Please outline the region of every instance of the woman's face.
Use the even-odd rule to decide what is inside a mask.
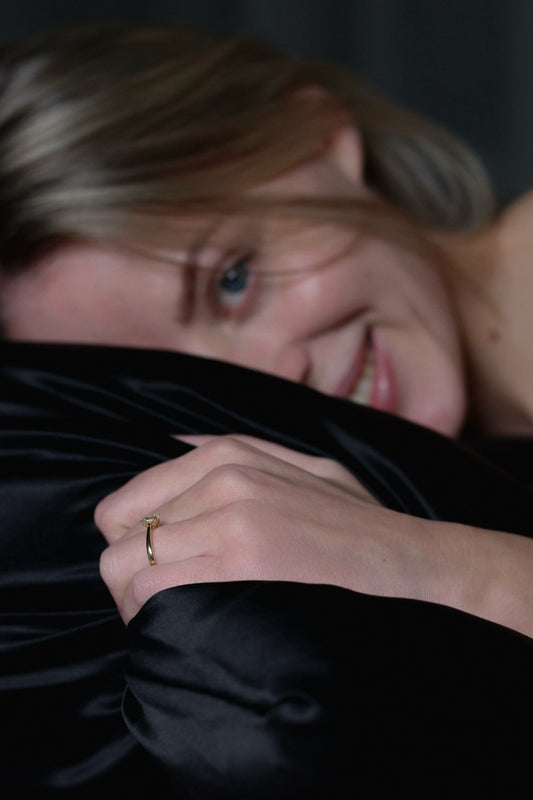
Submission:
[[[385,240],[367,236],[357,238],[333,224],[301,226],[288,219],[238,218],[214,224],[214,220],[195,220],[183,248],[163,254],[161,259],[89,244],[66,246],[44,257],[25,272],[9,279],[2,288],[6,336],[16,340],[92,343],[174,350],[225,360],[301,382],[322,392],[384,410],[453,436],[457,434],[464,419],[466,402],[461,349],[455,315],[444,281],[436,266],[417,253]],[[364,191],[356,158],[357,143],[341,142],[339,148],[255,190],[260,193],[361,195]]]

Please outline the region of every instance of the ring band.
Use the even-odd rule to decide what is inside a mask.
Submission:
[[[141,517],[140,520],[146,527],[146,550],[150,566],[153,566],[157,564],[153,548],[153,532],[159,524],[160,517],[158,513],[154,513],[152,514]]]

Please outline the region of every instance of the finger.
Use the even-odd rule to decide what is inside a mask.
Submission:
[[[338,462],[333,459],[320,456],[313,456],[261,438],[240,434],[232,434],[231,438],[309,472],[349,491],[354,492],[367,499],[376,502],[375,498],[370,493],[351,472]],[[186,434],[173,437],[195,447],[199,447],[218,438],[216,435],[206,434],[196,434],[192,435]]]
[[[129,533],[131,528],[136,527],[141,516],[160,511],[161,507],[170,500],[185,491],[214,469],[224,464],[256,465],[275,474],[286,474],[290,463],[275,457],[247,443],[226,436],[210,437],[201,447],[170,461],[164,462],[142,472],[102,500],[95,509],[95,522],[106,538],[111,541]]]
[[[137,574],[145,571],[148,566],[153,573],[150,577],[154,587],[159,586],[159,574],[161,567],[188,561],[195,558],[205,559],[207,577],[207,563],[213,565],[209,572],[209,580],[217,581],[224,566],[226,576],[231,574],[234,580],[243,577],[259,579],[264,577],[263,571],[272,551],[268,535],[275,529],[283,533],[289,521],[284,513],[274,508],[274,518],[265,504],[244,502],[229,504],[212,512],[179,522],[159,525],[152,531],[151,550],[156,562],[151,566],[148,554],[146,532],[119,539],[102,552],[100,559],[100,572],[119,609],[123,608],[125,597]],[[297,528],[301,523],[301,518],[297,517]],[[163,574],[171,574],[167,568]]]
[[[234,441],[239,442],[255,449],[292,464],[307,469],[306,465],[310,466],[323,460],[321,457],[311,456],[300,451],[289,448],[271,441],[248,435],[235,433],[227,437]],[[221,438],[219,435],[205,434],[190,434],[185,435],[176,435],[173,437],[197,448]]]
[[[101,500],[96,507],[94,517],[96,524],[108,540],[115,540],[121,536],[130,534],[130,529],[137,527],[141,517],[153,513],[159,513],[162,506],[175,496],[180,494],[198,481],[208,472],[217,465],[224,456],[220,453],[218,457],[207,448],[199,457],[196,449],[173,460],[163,462],[139,473],[117,490],[111,493]]]
[[[121,608],[129,585],[136,574],[148,568],[153,572],[152,578],[157,584],[159,568],[164,565],[176,564],[194,557],[202,557],[209,554],[211,543],[216,540],[213,523],[203,516],[185,522],[159,525],[152,531],[151,542],[152,555],[155,559],[155,565],[150,563],[147,547],[147,530],[119,539],[103,551],[100,557],[100,574],[110,591],[118,607]]]
[[[126,625],[135,616],[143,605],[155,594],[166,589],[192,584],[199,584],[209,582],[221,582],[229,580],[218,568],[216,559],[209,556],[201,556],[167,564],[163,564],[156,569],[147,568],[136,573],[119,602],[114,598],[120,613]]]
[[[263,474],[281,477],[288,482],[305,485],[311,479],[325,479],[330,486],[364,499],[376,502],[354,477],[337,462],[296,452],[282,446],[251,437],[206,436],[194,450],[174,460],[160,464],[136,476],[118,490],[100,502],[95,512],[95,522],[109,542],[130,534],[142,515],[161,510],[167,503],[176,500],[193,486],[210,475],[218,481],[212,488],[214,502],[226,503],[243,496],[252,476],[243,469],[260,470]],[[205,504],[196,509],[182,505],[181,511],[174,510],[165,520],[183,519],[188,513],[196,513],[209,509]]]

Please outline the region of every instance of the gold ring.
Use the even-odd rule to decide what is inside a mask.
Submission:
[[[146,527],[146,550],[150,566],[153,566],[157,564],[153,548],[153,532],[159,524],[160,516],[157,512],[152,514],[141,517],[140,520]]]

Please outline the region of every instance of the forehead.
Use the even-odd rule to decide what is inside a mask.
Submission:
[[[44,278],[58,268],[59,263],[63,266],[84,263],[88,271],[105,262],[109,267],[112,260],[116,266],[126,261],[130,268],[143,261],[157,261],[175,266],[193,264],[210,267],[219,252],[263,248],[267,247],[271,252],[284,248],[295,233],[310,238],[328,222],[321,223],[316,217],[307,219],[294,213],[280,213],[276,209],[276,198],[325,196],[342,193],[336,180],[336,173],[327,157],[320,157],[299,166],[248,191],[241,209],[237,212],[178,213],[154,219],[149,226],[150,234],[136,240],[134,228],[121,242],[84,242],[64,243],[34,261],[28,271]],[[260,201],[265,198],[267,206]]]
[[[226,211],[202,215],[182,215],[171,220],[170,228],[176,233],[173,245],[178,243],[185,251],[192,252],[199,250],[207,243],[222,247],[236,239],[249,239],[251,245],[268,240],[272,241],[295,232],[331,224],[331,217],[325,215],[322,221],[314,214],[307,216],[301,210],[297,212],[297,203],[290,212],[286,201],[315,199],[316,201],[359,196],[360,191],[337,167],[334,161],[325,154],[295,167],[288,171],[256,186],[237,199],[237,212]],[[233,206],[233,197],[228,193],[229,206]]]

